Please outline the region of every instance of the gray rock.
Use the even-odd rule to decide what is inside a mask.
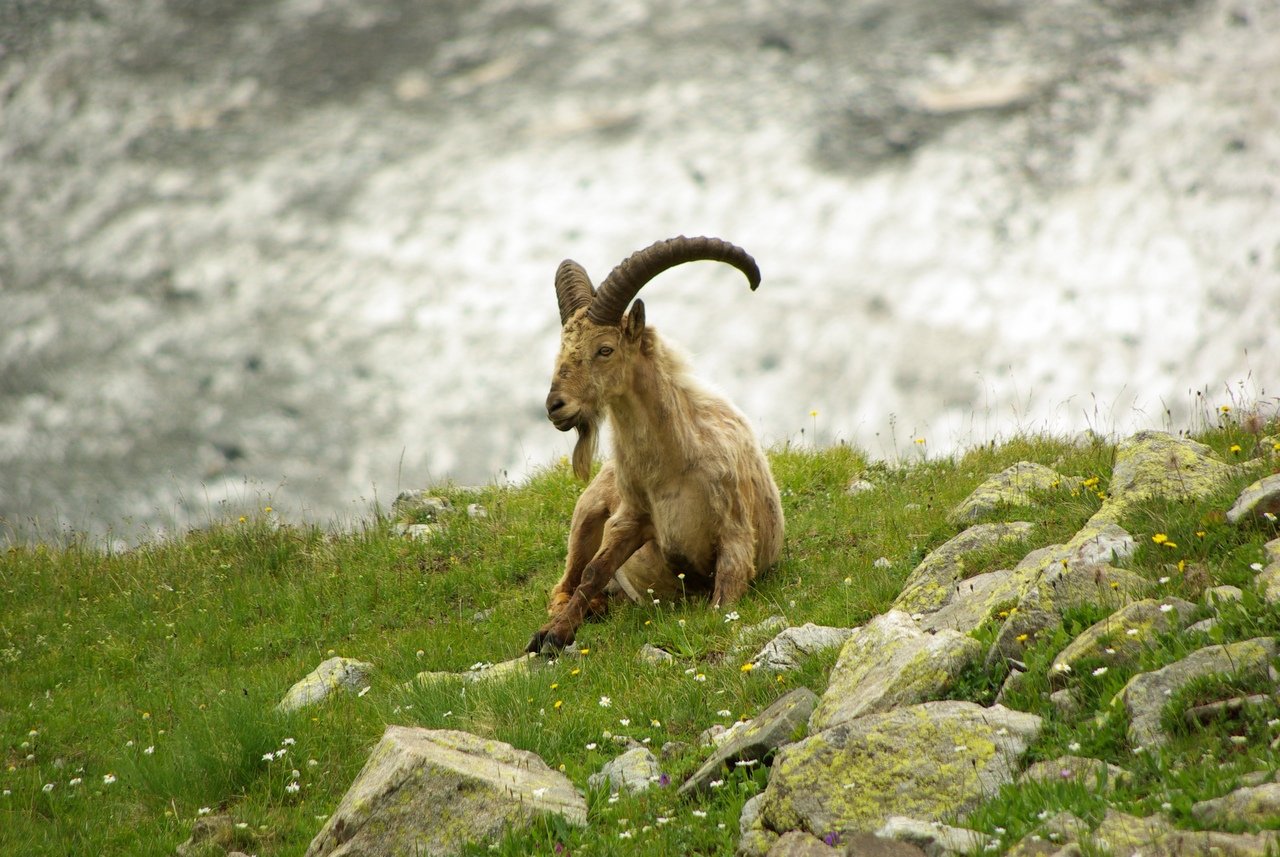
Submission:
[[[1280,537],[1267,542],[1264,546],[1264,553],[1269,563],[1280,563]]]
[[[752,660],[757,668],[778,671],[796,670],[805,658],[825,650],[842,646],[855,629],[824,626],[807,623],[802,626],[786,628],[766,644]]]
[[[760,812],[760,808],[763,798],[763,793],[758,793],[747,800],[744,804],[741,811],[739,821],[740,834],[746,834],[748,830],[757,825]]]
[[[1081,713],[1081,704],[1074,692],[1069,689],[1063,689],[1051,693],[1049,699],[1054,708],[1067,718],[1075,717]]]
[[[985,849],[992,838],[983,833],[965,828],[948,826],[936,821],[924,821],[904,816],[892,816],[875,833],[880,837],[908,843],[920,848],[927,857],[958,857],[962,855],[975,854]]]
[[[1280,562],[1272,562],[1254,577],[1254,586],[1267,604],[1274,604],[1280,601]]]
[[[322,701],[335,691],[340,690],[357,692],[366,686],[375,666],[366,662],[340,657],[332,657],[322,663],[313,671],[290,688],[277,706],[277,710],[288,713]]]
[[[671,653],[646,642],[639,651],[637,657],[641,662],[651,664],[658,665],[671,663],[675,661],[675,656]]]
[[[780,838],[778,833],[764,827],[760,814],[760,809],[763,799],[763,793],[754,796],[745,802],[739,819],[740,837],[734,857],[765,857],[773,845]]]
[[[680,788],[681,795],[706,788],[711,781],[723,775],[725,767],[739,761],[761,760],[788,742],[805,726],[819,698],[810,689],[801,687],[789,692],[778,699],[730,738],[722,743],[711,756]]]
[[[645,792],[662,774],[657,758],[645,747],[639,747],[627,751],[604,765],[601,770],[588,778],[588,783],[591,788],[600,788],[606,786],[613,792],[625,791],[631,793]]]
[[[1022,539],[1033,529],[1033,525],[1026,522],[982,524],[970,527],[930,552],[909,575],[892,607],[913,614],[938,610],[948,601],[956,586],[965,578],[975,577],[974,570],[966,565],[966,556],[976,551],[1006,541]]]
[[[488,517],[488,511],[484,506],[476,503],[472,503],[467,505],[466,509],[468,516],[473,519],[483,519]]]
[[[1169,821],[1160,816],[1137,818],[1109,808],[1103,821],[1094,832],[1093,842],[1117,855],[1137,854],[1141,857],[1164,857],[1168,855],[1222,855],[1226,857],[1267,857],[1280,842],[1280,835],[1275,830],[1254,834],[1234,834],[1211,831],[1188,831],[1175,829]]]
[[[843,646],[840,656],[830,675],[828,687],[810,720],[811,731],[828,729],[864,715],[934,698],[948,687],[958,673],[981,658],[981,646],[977,641],[949,630],[927,635],[911,617],[900,611],[891,611],[872,620],[852,634]]]
[[[1157,670],[1133,676],[1116,697],[1123,702],[1130,717],[1128,733],[1130,743],[1136,747],[1162,744],[1168,739],[1161,727],[1161,717],[1164,706],[1171,695],[1198,678],[1215,675],[1233,675],[1245,678],[1270,676],[1270,662],[1277,654],[1277,643],[1273,638],[1260,637],[1228,645],[1210,646],[1192,653],[1181,660]]]
[[[864,716],[823,731],[781,749],[774,759],[761,813],[764,826],[777,832],[796,829],[849,832],[874,832],[897,814],[930,821],[965,814],[1014,777],[1018,759],[1040,732],[1041,718],[997,706],[986,708],[968,702],[944,701],[897,708],[891,711]]]
[[[877,486],[873,483],[864,479],[855,479],[849,483],[846,489],[847,494],[856,495],[876,490]]]
[[[1208,634],[1218,623],[1217,617],[1210,617],[1203,620],[1188,625],[1186,629],[1188,632],[1200,634]]]
[[[1227,519],[1234,524],[1250,519],[1267,520],[1273,522],[1280,516],[1280,474],[1272,474],[1248,486],[1241,494],[1227,514]]]
[[[1066,684],[1078,663],[1084,660],[1102,660],[1108,667],[1128,665],[1136,662],[1142,653],[1152,644],[1154,635],[1182,627],[1195,612],[1195,605],[1181,599],[1170,597],[1163,599],[1145,599],[1126,605],[1084,631],[1056,656],[1049,669],[1050,682],[1059,688]]]
[[[389,726],[352,786],[311,843],[305,857],[354,857],[369,854],[455,855],[468,845],[496,839],[510,826],[521,826],[545,811],[559,815],[574,825],[586,824],[587,804],[565,776],[549,768],[538,756],[497,741],[455,731]]]
[[[992,476],[982,483],[950,513],[949,520],[956,523],[975,521],[1001,508],[1032,505],[1037,495],[1058,491],[1068,492],[1078,487],[1082,480],[1076,477],[1063,477],[1051,468],[1037,463],[1023,461],[1019,462]]]
[[[469,683],[481,683],[500,680],[542,669],[546,666],[546,661],[534,654],[528,654],[494,664],[486,663],[478,664],[467,670],[459,672],[433,671],[422,671],[401,687],[408,689],[418,686],[450,681],[457,681]]]

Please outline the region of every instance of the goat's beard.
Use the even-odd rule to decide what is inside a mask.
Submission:
[[[591,469],[597,446],[598,430],[597,419],[589,417],[579,423],[576,428],[578,436],[572,455],[572,464],[575,475],[584,482],[590,481]]]

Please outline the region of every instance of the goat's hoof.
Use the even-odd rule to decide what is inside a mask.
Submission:
[[[564,649],[572,641],[572,637],[565,639],[549,629],[541,629],[533,635],[525,650],[526,652],[543,655],[553,655]]]

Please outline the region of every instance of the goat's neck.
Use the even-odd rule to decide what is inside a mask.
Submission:
[[[660,346],[651,354],[638,358],[628,390],[608,404],[615,437],[614,454],[620,468],[630,471],[641,469],[655,477],[667,469],[685,470],[693,447],[690,440],[697,417],[693,400],[697,387],[678,360],[666,359]]]

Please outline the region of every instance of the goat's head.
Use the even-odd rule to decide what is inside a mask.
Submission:
[[[650,347],[645,335],[644,305],[640,300],[631,303],[642,286],[662,272],[681,263],[699,260],[723,261],[745,273],[753,291],[759,285],[760,273],[752,257],[739,247],[715,238],[683,236],[656,243],[629,256],[608,275],[597,292],[582,266],[568,259],[560,264],[555,282],[562,326],[561,345],[546,406],[549,419],[562,432],[575,427],[580,434],[572,456],[575,475],[584,480],[588,479],[600,421],[608,402],[621,395],[629,386],[638,355]]]

